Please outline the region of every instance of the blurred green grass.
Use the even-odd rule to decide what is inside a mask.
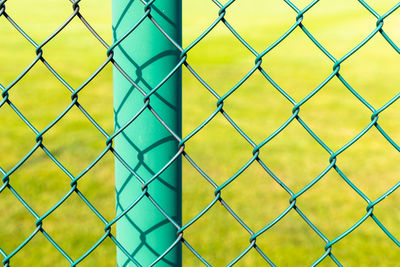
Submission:
[[[301,108],[300,116],[332,150],[337,150],[349,141],[369,123],[371,113],[335,78]],[[263,58],[263,67],[278,84],[298,102],[331,73],[333,65],[304,34],[297,28],[288,38]],[[296,121],[260,150],[260,156],[267,165],[292,191],[297,192],[329,165],[329,156]],[[370,103],[377,109],[400,91],[400,57],[379,34],[341,65],[341,75]],[[399,181],[399,153],[373,128],[361,139],[338,157],[337,164],[352,182],[373,201]],[[291,114],[292,106],[257,72],[225,101],[224,109],[257,144],[278,128]],[[358,2],[322,0],[304,16],[304,26],[338,59],[374,30],[376,20]],[[297,200],[297,205],[312,222],[331,240],[349,228],[365,214],[366,203],[334,172],[330,171],[325,177]],[[220,95],[226,92],[252,68],[255,59],[221,23],[189,53],[188,62]],[[214,181],[221,185],[252,157],[252,148],[220,114],[186,144],[187,152]],[[259,231],[289,206],[289,196],[257,164],[253,164],[222,192],[222,197],[253,231]],[[78,87],[106,58],[106,52],[77,18],[44,48],[44,56],[71,86]],[[248,246],[249,234],[217,203],[211,210],[185,232],[185,238],[212,266],[224,266]],[[277,266],[308,266],[323,254],[325,244],[295,212],[291,211],[285,218],[257,239],[257,244]],[[296,15],[283,1],[237,0],[228,10],[226,18],[238,32],[260,53],[294,23]],[[85,168],[104,148],[105,140],[77,109],[73,108],[63,119],[44,136],[44,145],[75,175]],[[70,104],[70,94],[40,62],[10,91],[10,99],[40,131]],[[43,227],[73,259],[77,259],[103,235],[104,224],[74,195],[44,221]],[[38,214],[42,215],[68,192],[70,181],[42,151],[38,150],[28,161],[11,176],[11,184]],[[400,262],[400,250],[370,219],[333,247],[333,254],[346,266],[397,266]],[[36,0],[7,1],[7,12],[37,43],[41,42],[70,15],[71,7],[68,1]],[[0,167],[8,171],[34,146],[34,135],[6,104],[0,110]],[[34,49],[4,18],[0,16],[0,83],[6,87],[35,57]],[[0,247],[9,254],[35,229],[35,220],[9,191],[0,194]],[[109,154],[79,182],[79,189],[109,221],[115,216],[113,158]],[[112,133],[112,74],[109,66],[79,94],[79,101],[108,133]],[[216,101],[188,71],[183,69],[183,134],[187,135],[215,109]],[[183,164],[183,221],[187,222],[203,209],[213,198],[213,189],[184,159]],[[216,18],[219,9],[210,1],[193,1],[183,0],[183,42],[186,47]],[[11,259],[14,266],[64,266],[68,263],[40,233]],[[96,0],[87,0],[80,3],[82,13],[104,39],[111,43],[110,1],[104,1],[100,6]],[[395,192],[374,209],[374,213],[396,238],[400,238],[400,192]],[[112,241],[107,240],[82,262],[81,266],[112,266],[115,262],[115,249]],[[400,139],[400,104],[396,103],[380,115],[379,123],[398,144]],[[384,29],[396,43],[400,45],[400,15],[398,11],[385,20]],[[242,266],[265,265],[261,257],[252,249],[237,265]],[[367,2],[381,14],[394,5],[394,0]],[[198,266],[200,262],[184,247],[184,266]],[[308,1],[293,1],[299,8],[307,5]],[[332,262],[325,260],[321,266],[332,266]]]

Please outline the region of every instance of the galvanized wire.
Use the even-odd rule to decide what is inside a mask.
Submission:
[[[11,251],[0,250],[3,266],[9,266],[14,256],[37,235],[42,235],[52,244],[71,266],[76,266],[107,239],[112,240],[115,244],[127,257],[130,262],[138,266],[142,266],[119,242],[111,231],[113,226],[142,200],[148,198],[154,205],[177,230],[176,239],[159,257],[155,257],[150,266],[154,265],[164,258],[180,242],[186,246],[200,262],[207,266],[212,266],[190,244],[190,240],[183,237],[185,231],[209,211],[218,201],[234,219],[248,232],[249,240],[248,246],[227,264],[231,266],[238,262],[253,248],[270,266],[276,266],[268,256],[268,251],[263,251],[257,244],[257,238],[270,229],[291,212],[297,213],[325,244],[321,249],[321,256],[316,258],[312,266],[317,265],[329,257],[335,265],[342,266],[340,259],[335,256],[331,248],[367,220],[371,220],[400,248],[400,243],[374,214],[374,207],[400,187],[400,181],[376,199],[369,199],[345,174],[337,164],[338,156],[359,140],[364,135],[373,128],[377,129],[390,145],[400,152],[400,147],[385,131],[378,122],[380,114],[400,98],[400,92],[381,107],[374,107],[348,83],[340,72],[341,64],[347,60],[376,35],[380,34],[399,55],[400,49],[383,29],[384,20],[400,7],[398,3],[382,15],[377,12],[363,0],[358,1],[376,20],[376,27],[357,45],[340,58],[335,58],[312,34],[303,23],[304,16],[320,1],[314,0],[303,9],[299,9],[294,3],[288,0],[283,0],[294,12],[294,22],[283,35],[262,51],[256,51],[233,27],[225,18],[230,7],[236,0],[231,0],[224,4],[216,0],[212,0],[217,8],[216,17],[200,35],[186,47],[182,47],[164,31],[152,14],[156,0],[147,1],[141,0],[143,7],[143,15],[121,38],[108,45],[80,13],[80,0],[70,0],[73,9],[67,20],[41,43],[36,43],[13,19],[7,12],[7,0],[1,0],[0,5],[0,13],[32,46],[36,54],[34,59],[16,79],[7,85],[0,84],[1,94],[0,108],[7,104],[14,112],[36,136],[31,149],[15,166],[8,170],[0,168],[3,183],[0,188],[0,200],[2,191],[9,190],[35,219],[35,230],[17,247]],[[338,79],[371,113],[371,121],[351,140],[335,151],[322,141],[301,117],[301,107],[333,79]],[[298,102],[274,81],[264,68],[262,63],[263,57],[278,46],[298,27],[332,63],[332,72],[313,90],[305,97]],[[318,144],[329,154],[328,163],[321,173],[299,191],[295,192],[273,173],[266,163],[260,157],[260,149],[281,133],[289,125],[297,121]],[[236,91],[257,71],[293,106],[292,113],[282,125],[260,143],[254,142],[235,122],[223,108],[232,93]],[[180,53],[180,60],[158,85],[146,93],[114,59],[114,50],[146,20],[150,20]],[[295,203],[303,194],[321,180],[331,170],[336,171],[340,176],[365,202],[366,212],[355,224],[333,239],[328,239]],[[243,46],[254,55],[254,66],[229,90],[220,96],[195,70],[189,63],[191,50],[220,24],[224,25]],[[221,184],[216,183],[189,155],[185,149],[189,140],[220,113],[253,148],[249,153],[249,160],[233,175]],[[163,84],[181,68],[185,67],[204,87],[215,99],[216,108],[203,122],[187,135],[182,137],[173,132],[151,104],[152,97]],[[144,96],[144,103],[137,113],[132,115],[131,119],[114,132],[110,134],[105,131],[78,101],[78,94],[110,63]],[[113,140],[138,118],[146,110],[150,111],[178,143],[174,157],[150,179],[146,181],[135,172],[123,159],[113,147]],[[222,192],[252,164],[258,164],[280,186],[287,192],[289,204],[277,217],[258,230],[252,229],[239,217],[222,197]],[[203,178],[214,187],[213,200],[193,218],[181,226],[163,210],[162,203],[157,203],[148,186],[180,156],[184,157]],[[46,60],[43,52],[49,42],[69,25],[73,19],[79,19],[104,48],[107,58],[79,87],[73,88]],[[141,184],[142,193],[135,198],[129,207],[109,221],[91,203],[78,188],[79,182],[107,153],[112,153],[117,160],[122,163]],[[45,147],[46,135],[75,105],[88,120],[104,137],[105,143],[102,151],[82,172],[75,176]],[[43,64],[70,93],[71,100],[69,105],[49,124],[42,130],[37,129],[24,115],[24,111],[19,109],[13,102],[13,87],[37,64]],[[77,195],[104,224],[104,233],[91,248],[78,258],[71,258],[46,231],[43,222],[73,194]],[[13,187],[12,175],[40,148],[71,180],[69,191],[50,209],[40,216]]]

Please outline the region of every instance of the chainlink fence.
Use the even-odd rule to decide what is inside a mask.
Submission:
[[[239,263],[250,252],[257,252],[262,258],[264,263],[275,267],[275,258],[270,255],[268,250],[258,245],[257,241],[289,214],[296,213],[318,236],[324,244],[320,249],[320,255],[312,259],[312,267],[326,260],[342,267],[341,258],[336,255],[334,250],[336,245],[366,222],[374,222],[376,227],[381,229],[395,246],[400,247],[400,242],[384,223],[374,214],[374,209],[379,207],[380,203],[400,187],[400,182],[386,185],[388,189],[376,198],[370,198],[340,169],[339,156],[357,142],[372,129],[376,129],[395,150],[400,151],[400,147],[379,123],[379,116],[400,98],[397,84],[393,84],[398,93],[382,106],[374,107],[341,75],[341,65],[355,54],[372,39],[380,34],[398,55],[400,49],[384,29],[384,23],[400,6],[399,2],[384,13],[377,13],[366,1],[358,0],[358,4],[376,18],[376,26],[366,33],[364,39],[340,58],[335,58],[312,33],[303,22],[309,12],[321,1],[315,0],[301,9],[292,1],[284,0],[286,6],[294,11],[292,26],[262,51],[256,51],[243,35],[239,34],[226,18],[230,8],[237,3],[233,0],[224,3],[214,0],[216,13],[215,19],[203,27],[207,28],[189,45],[182,47],[165,32],[152,14],[160,11],[155,8],[157,0],[149,1],[141,0],[143,7],[143,14],[121,38],[109,44],[102,38],[85,18],[84,11],[80,7],[83,1],[70,0],[72,9],[69,17],[54,32],[41,42],[35,42],[13,18],[13,10],[8,10],[8,0],[1,0],[0,5],[0,23],[7,23],[29,42],[36,56],[22,72],[9,84],[5,84],[0,80],[1,96],[0,109],[8,106],[35,136],[31,141],[29,151],[10,168],[3,168],[0,159],[0,171],[2,175],[2,184],[0,188],[0,204],[3,195],[8,191],[31,215],[31,223],[35,228],[19,245],[10,249],[0,243],[0,250],[3,266],[10,266],[13,262],[13,258],[24,253],[24,249],[36,236],[41,235],[58,251],[52,251],[59,254],[72,266],[80,265],[107,241],[110,241],[128,257],[124,265],[143,266],[135,258],[135,254],[125,249],[114,233],[115,224],[145,198],[149,199],[159,211],[176,229],[176,240],[160,254],[155,253],[152,265],[162,262],[166,255],[181,243],[184,250],[192,252],[191,256],[208,267],[214,264],[205,256],[199,253],[189,237],[185,239],[185,233],[202,218],[207,215],[214,205],[221,204],[230,215],[248,234],[248,242],[242,252],[223,260],[229,266]],[[370,111],[370,122],[360,131],[338,149],[331,149],[302,118],[301,108],[330,82],[334,79],[341,82],[354,97]],[[331,72],[317,87],[311,90],[306,97],[297,101],[268,74],[268,63],[262,59],[282,43],[295,29],[300,29],[303,33],[331,62]],[[180,55],[180,60],[159,84],[149,89],[141,87],[114,59],[114,51],[132,33],[140,30],[140,24],[149,19],[174,46]],[[255,142],[224,109],[224,104],[229,103],[231,95],[240,90],[242,85],[256,73],[261,74],[270,85],[292,105],[291,114],[283,124],[261,142]],[[297,123],[302,126],[318,145],[327,152],[326,164],[318,175],[309,180],[307,185],[296,191],[285,183],[285,179],[276,174],[268,166],[268,160],[262,160],[261,149],[286,130],[288,126]],[[219,94],[190,63],[190,52],[218,26],[223,25],[254,57],[254,66],[231,88],[225,94]],[[331,171],[336,172],[348,186],[346,190],[352,190],[364,200],[365,213],[352,226],[333,238],[329,238],[302,210],[297,201]],[[188,134],[182,137],[172,131],[163,120],[163,114],[158,113],[151,100],[164,83],[178,71],[181,67],[190,72],[202,85],[202,90],[207,91],[214,100],[216,106],[214,111],[200,124]],[[117,152],[112,141],[146,111],[150,111],[177,142],[176,154],[167,164],[152,177],[141,177]],[[110,64],[130,82],[133,88],[141,93],[145,101],[137,113],[132,115],[130,120],[113,132],[106,131],[83,106],[78,99],[88,86]],[[248,155],[248,160],[233,176],[218,184],[189,154],[190,140],[201,132],[217,116],[222,116],[252,148],[241,152]],[[193,217],[182,224],[176,221],[163,210],[164,203],[157,203],[148,186],[181,156],[186,161],[214,188],[208,192],[213,199]],[[224,191],[248,169],[252,165],[259,165],[271,179],[287,193],[288,204],[275,219],[265,222],[262,228],[254,229],[245,223],[246,219],[238,215],[224,198]],[[106,58],[90,76],[78,86],[72,86],[46,59],[46,47],[61,33],[68,28],[71,21],[80,21],[104,48]],[[103,214],[102,207],[95,207],[80,189],[79,185],[89,171],[106,156],[111,154],[142,184],[142,194],[132,197],[131,205],[111,219],[107,219]],[[73,174],[63,163],[46,145],[46,137],[59,122],[73,110],[78,110],[104,138],[101,153],[77,174]],[[25,111],[12,101],[15,88],[34,66],[40,64],[44,65],[51,73],[69,92],[70,101],[62,112],[44,127],[39,128],[24,115]],[[58,202],[45,212],[38,212],[13,185],[13,176],[37,151],[41,151],[71,180],[67,192]],[[54,228],[58,225],[47,225],[46,221],[72,196],[78,196],[94,215],[103,223],[104,231],[93,245],[77,257],[72,256],[47,232],[47,227]],[[14,207],[4,207],[0,205],[1,216],[7,216],[7,210]],[[0,142],[17,142],[12,139],[4,140]],[[248,184],[246,190],[252,190],[252,185]],[[257,207],[262,209],[266,202]],[[218,232],[213,238],[218,239]],[[19,225],[18,220],[12,224]]]

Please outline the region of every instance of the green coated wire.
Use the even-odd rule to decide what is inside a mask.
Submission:
[[[88,256],[108,238],[127,256],[129,262],[137,266],[143,266],[121,244],[112,233],[112,227],[141,201],[147,198],[177,231],[176,239],[163,253],[154,259],[150,266],[156,265],[160,261],[176,246],[181,242],[204,266],[211,266],[203,256],[184,237],[184,233],[210,210],[216,203],[220,203],[224,208],[241,226],[249,235],[249,244],[226,265],[231,266],[239,262],[249,251],[254,250],[271,266],[275,266],[273,260],[257,244],[257,238],[272,228],[291,212],[297,213],[301,218],[325,244],[319,257],[314,260],[312,266],[316,266],[327,258],[338,266],[343,266],[332,250],[338,242],[347,237],[367,220],[375,223],[395,245],[400,246],[400,242],[374,214],[375,207],[400,187],[400,181],[374,200],[369,199],[346,175],[337,164],[338,157],[373,128],[377,129],[390,145],[400,152],[400,147],[379,124],[379,116],[400,98],[400,92],[382,106],[375,108],[353,88],[340,72],[341,65],[378,34],[400,55],[400,49],[384,30],[384,21],[400,7],[400,2],[381,15],[363,0],[357,2],[376,19],[376,26],[355,46],[339,59],[335,58],[312,34],[302,22],[308,13],[320,0],[314,0],[301,10],[291,0],[282,0],[293,12],[294,22],[280,37],[258,52],[235,29],[226,18],[231,6],[235,4],[236,0],[230,0],[223,4],[217,0],[212,0],[216,7],[215,19],[205,26],[205,30],[185,47],[181,47],[163,29],[151,14],[157,0],[141,1],[143,5],[143,14],[121,38],[108,45],[86,20],[80,11],[79,0],[69,0],[72,5],[72,13],[55,31],[38,44],[16,23],[6,9],[7,0],[0,0],[0,17],[4,17],[17,32],[30,43],[35,52],[36,56],[20,74],[8,85],[0,85],[1,95],[0,108],[7,104],[22,121],[35,135],[31,148],[9,171],[0,167],[2,182],[0,189],[0,202],[2,192],[8,189],[32,216],[35,229],[15,248],[11,251],[0,250],[3,266],[9,266],[14,256],[37,235],[43,235],[57,250],[71,266],[76,266]],[[353,96],[371,112],[370,122],[357,134],[336,151],[332,150],[311,128],[301,117],[301,107],[322,90],[334,79],[340,81]],[[323,81],[306,96],[298,102],[272,79],[264,67],[263,58],[282,43],[297,27],[332,63],[332,71]],[[224,104],[256,72],[260,73],[268,83],[292,105],[292,114],[271,134],[258,144],[252,140],[236,123],[224,109]],[[276,175],[261,158],[261,149],[267,145],[290,125],[298,122],[316,143],[327,152],[327,162],[318,175],[296,193]],[[148,91],[140,87],[120,65],[113,59],[114,51],[132,33],[140,30],[140,24],[150,20],[180,53],[180,60],[160,82]],[[189,62],[191,50],[213,31],[217,25],[224,25],[230,32],[254,57],[254,65],[237,83],[221,96],[200,76]],[[366,202],[365,214],[350,227],[333,239],[329,239],[307,216],[296,203],[299,198],[323,179],[328,172],[336,172],[346,184]],[[162,85],[182,67],[186,68],[216,100],[216,108],[186,136],[179,136],[171,130],[151,104],[152,97]],[[113,140],[147,110],[152,113],[178,143],[175,155],[156,173],[147,182],[134,171],[123,159],[113,147]],[[196,135],[220,113],[250,146],[247,162],[234,174],[221,184],[216,183],[190,156],[185,148],[189,140]],[[108,65],[112,65],[132,84],[132,88],[139,91],[143,96],[144,101],[138,112],[115,132],[108,134],[79,102],[78,96],[97,75]],[[180,155],[184,157],[188,162],[214,189],[212,199],[198,214],[182,225],[175,222],[154,199],[149,185],[159,178],[160,174],[172,164]],[[222,193],[234,181],[240,178],[242,173],[252,164],[258,164],[288,195],[288,205],[271,222],[266,222],[261,229],[252,229],[234,211],[222,197]],[[78,19],[104,47],[106,58],[82,84],[74,89],[46,60],[44,54],[47,45],[66,28],[73,19]],[[79,189],[79,180],[107,154],[112,154],[131,174],[141,185],[142,193],[133,197],[130,205],[108,222]],[[104,148],[90,164],[77,175],[73,175],[46,146],[47,133],[74,108],[78,109],[105,138]],[[13,101],[13,87],[37,64],[43,64],[71,94],[71,101],[58,116],[40,131],[26,117]],[[43,222],[73,194],[79,197],[101,221],[104,225],[104,233],[91,247],[77,258],[70,257],[46,231]],[[42,215],[38,214],[13,187],[13,174],[40,148],[71,181],[69,191],[54,205]]]

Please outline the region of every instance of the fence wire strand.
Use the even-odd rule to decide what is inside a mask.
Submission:
[[[37,235],[43,235],[65,259],[72,266],[76,266],[107,239],[111,240],[126,256],[130,262],[138,266],[142,266],[121,244],[112,233],[112,227],[141,201],[146,197],[177,230],[176,239],[159,257],[155,257],[151,267],[164,258],[180,242],[202,263],[207,266],[212,266],[190,243],[190,239],[184,238],[184,232],[209,211],[216,203],[220,203],[248,234],[249,242],[247,247],[226,265],[231,266],[238,262],[251,250],[256,251],[271,267],[275,265],[268,252],[257,245],[257,238],[277,224],[291,212],[297,213],[325,244],[312,266],[316,266],[328,257],[338,266],[342,266],[339,258],[335,257],[332,248],[367,220],[373,221],[387,236],[394,243],[400,247],[400,242],[374,214],[374,207],[400,187],[400,181],[376,199],[370,199],[350,180],[337,164],[337,157],[373,128],[377,129],[392,147],[400,152],[400,147],[379,124],[379,115],[400,98],[400,92],[381,107],[374,107],[353,88],[340,72],[341,64],[347,60],[379,33],[399,55],[400,49],[383,29],[384,21],[400,7],[398,3],[382,15],[377,12],[363,0],[358,0],[359,4],[376,18],[376,27],[371,29],[362,41],[340,58],[335,58],[312,34],[303,23],[304,16],[320,1],[314,0],[302,10],[289,0],[283,0],[293,12],[294,23],[281,36],[262,51],[257,51],[235,29],[226,18],[229,8],[235,4],[235,0],[230,0],[224,4],[216,0],[212,0],[216,8],[215,20],[188,46],[182,47],[163,29],[152,15],[154,5],[158,0],[142,1],[143,7],[143,15],[120,39],[116,40],[109,46],[87,21],[80,11],[80,0],[70,0],[72,9],[70,16],[50,35],[40,43],[36,43],[13,19],[7,8],[7,0],[1,0],[0,5],[0,15],[31,44],[36,56],[22,72],[8,85],[0,84],[1,94],[0,108],[7,104],[13,111],[35,135],[30,151],[14,166],[7,170],[0,167],[2,178],[0,194],[6,190],[12,193],[17,199],[35,219],[35,228],[27,238],[12,251],[5,251],[0,247],[3,266],[9,266],[14,256]],[[326,86],[333,79],[340,81],[357,100],[370,110],[371,120],[358,134],[336,151],[332,150],[307,124],[301,117],[301,107]],[[332,63],[332,71],[322,82],[305,97],[298,102],[272,79],[263,66],[263,57],[281,44],[298,27]],[[298,192],[293,191],[276,175],[260,157],[260,149],[285,130],[286,127],[297,121],[315,141],[330,155],[323,170]],[[257,71],[292,105],[292,113],[282,125],[260,143],[254,142],[235,122],[223,108],[231,95],[236,91]],[[150,20],[180,53],[180,60],[158,85],[147,92],[137,84],[114,58],[114,50],[146,20]],[[366,212],[355,224],[333,239],[329,239],[307,216],[296,203],[300,197],[333,170],[365,201]],[[219,95],[196,71],[190,63],[190,51],[218,26],[222,24],[254,57],[254,66],[231,88],[224,95]],[[215,99],[216,109],[188,135],[181,137],[172,131],[151,103],[152,97],[166,81],[182,67],[186,68]],[[150,179],[146,181],[135,172],[123,159],[113,147],[113,140],[138,118],[145,110],[149,110],[179,144],[173,158]],[[203,129],[220,113],[242,138],[254,148],[249,152],[249,159],[235,174],[221,184],[217,184],[190,156],[185,148],[189,140]],[[131,119],[110,135],[102,127],[79,102],[78,97],[90,82],[111,63],[144,97],[144,103],[137,113],[132,115]],[[261,229],[252,229],[242,220],[222,197],[222,192],[252,164],[258,164],[288,195],[289,204],[276,218],[269,222]],[[213,200],[195,216],[183,225],[179,224],[164,211],[161,203],[157,203],[148,186],[182,155],[204,179],[215,188]],[[45,55],[46,46],[75,19],[79,20],[99,42],[104,47],[106,58],[90,76],[77,88],[72,87],[48,62]],[[129,207],[109,221],[92,204],[79,189],[79,182],[105,155],[111,153],[142,184],[142,193],[133,200]],[[74,107],[78,108],[96,130],[104,136],[104,147],[101,153],[77,175],[73,175],[46,146],[46,134]],[[68,106],[49,124],[43,129],[38,129],[24,116],[24,112],[13,101],[13,88],[36,64],[43,64],[70,93],[71,100]],[[62,248],[46,231],[43,222],[73,194],[79,197],[104,224],[104,233],[90,249],[77,258],[72,258]],[[69,191],[52,207],[42,215],[38,214],[17,191],[13,186],[13,173],[17,170],[38,150],[42,150],[71,181]]]

